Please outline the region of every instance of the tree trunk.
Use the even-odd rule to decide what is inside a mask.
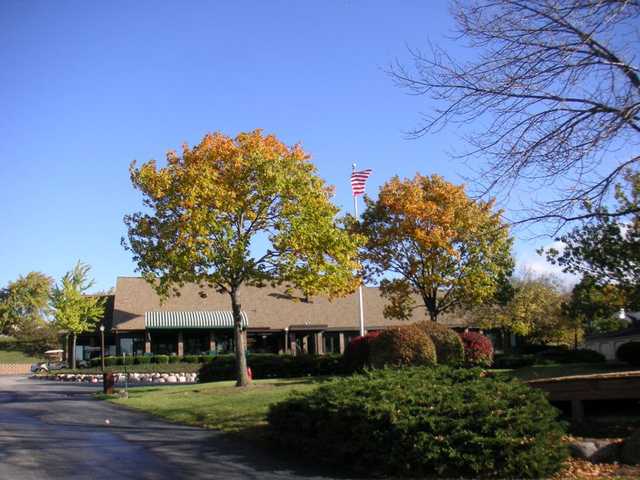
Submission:
[[[76,368],[76,343],[77,337],[76,333],[73,333],[72,336],[71,360],[71,368],[75,370]]]
[[[237,295],[237,289],[233,289],[230,294],[231,298],[234,323],[235,354],[236,358],[236,373],[237,379],[236,386],[241,387],[247,386],[251,384],[247,371],[246,348],[243,333],[241,311],[241,306],[238,302]]]

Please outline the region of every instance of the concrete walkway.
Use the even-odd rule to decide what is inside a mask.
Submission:
[[[213,431],[163,422],[145,414],[134,412],[92,399],[91,394],[97,390],[95,386],[31,380],[25,377],[3,376],[0,380],[0,479],[201,479],[274,479],[285,480],[307,478],[325,479],[329,478],[309,469],[294,459],[273,459],[266,453]]]

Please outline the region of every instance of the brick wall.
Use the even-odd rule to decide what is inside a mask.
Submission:
[[[21,375],[30,373],[31,364],[6,364],[0,363],[0,375]]]

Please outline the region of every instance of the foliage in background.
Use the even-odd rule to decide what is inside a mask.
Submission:
[[[414,308],[424,308],[432,321],[437,321],[439,315],[460,305],[469,306],[479,304],[493,295],[497,286],[497,280],[503,273],[512,270],[511,247],[512,242],[508,230],[501,220],[501,212],[493,212],[493,202],[477,202],[467,197],[463,186],[456,186],[435,175],[430,177],[417,174],[414,178],[402,180],[395,176],[381,187],[377,202],[365,197],[366,209],[356,229],[368,239],[362,253],[367,275],[371,280],[384,277],[380,283],[381,293],[389,302],[385,309],[385,316],[404,319],[411,318]]]
[[[104,296],[88,295],[87,291],[93,286],[93,280],[89,279],[90,266],[78,261],[72,270],[66,273],[60,282],[53,287],[50,299],[50,304],[55,320],[55,324],[58,329],[67,332],[72,335],[71,359],[71,368],[76,368],[76,358],[75,351],[77,335],[94,330],[98,321],[104,317],[106,299]]]
[[[434,322],[428,320],[424,320],[416,323],[415,325],[424,332],[433,342],[435,347],[437,360],[438,364],[442,365],[461,366],[464,362],[464,347],[460,337],[454,330],[445,325]]]
[[[465,363],[470,366],[475,366],[490,367],[493,362],[493,346],[490,339],[484,335],[477,332],[468,331],[460,334],[464,349]]]
[[[298,145],[289,148],[272,135],[263,135],[260,129],[231,138],[219,133],[209,134],[193,149],[185,145],[181,154],[168,152],[166,167],[158,168],[153,160],[137,168],[134,163],[130,168],[132,184],[143,193],[143,202],[149,213],[138,212],[124,217],[128,230],[128,243],[122,242],[132,253],[140,271],[162,297],[178,291],[187,282],[210,287],[229,295],[234,318],[238,385],[248,385],[241,319],[240,290],[243,285],[284,284],[301,290],[304,296],[320,295],[339,296],[353,292],[360,280],[352,274],[359,269],[357,250],[361,242],[358,236],[350,235],[336,217],[339,209],[331,203],[332,190],[318,175],[306,152]],[[258,240],[267,244],[260,252],[255,247]]]
[[[581,322],[587,335],[603,333],[619,330],[627,325],[618,319],[619,310],[630,304],[625,290],[618,285],[608,283],[600,284],[597,279],[589,275],[585,275],[574,287],[565,305],[566,314],[573,317]]]
[[[559,285],[552,277],[544,276],[535,276],[526,271],[522,276],[511,279],[509,283],[502,286],[503,295],[503,300],[492,302],[475,309],[474,314],[480,326],[487,329],[497,329],[501,331],[504,338],[509,338],[511,333],[526,338],[528,342],[545,344],[554,343],[574,344],[576,339],[582,337],[582,329],[580,321],[563,309],[563,304],[566,300],[566,296],[560,289]]]
[[[640,308],[640,300],[637,295],[640,283],[640,172],[627,170],[625,176],[625,185],[617,184],[616,189],[617,206],[614,212],[634,212],[620,218],[607,216],[609,209],[586,204],[586,210],[600,212],[599,217],[591,222],[575,228],[557,239],[563,244],[562,249],[550,248],[545,252],[549,261],[562,267],[564,272],[587,275],[601,285],[613,284],[628,292],[627,301],[634,303],[635,308]]]
[[[482,377],[478,369],[457,369],[429,367],[375,370],[333,381],[309,393],[294,395],[290,399],[271,407],[268,418],[272,441],[285,450],[302,455],[314,462],[330,463],[338,468],[349,468],[372,477],[387,473],[394,476],[460,478],[547,478],[559,469],[567,454],[562,440],[563,424],[557,421],[558,411],[551,407],[542,391],[532,389],[518,381]]]
[[[386,366],[410,366],[433,365],[437,363],[436,349],[434,343],[424,330],[414,324],[392,327],[381,331],[378,335],[370,344],[370,361],[373,368],[382,368]]]
[[[0,334],[11,335],[18,338],[28,336],[33,331],[45,325],[49,311],[49,295],[53,282],[51,278],[39,272],[30,272],[25,276],[21,276],[0,290]]]

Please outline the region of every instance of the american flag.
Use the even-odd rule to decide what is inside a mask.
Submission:
[[[366,181],[370,175],[372,171],[371,169],[367,169],[360,171],[353,171],[351,177],[352,194],[355,196],[361,195],[364,193]]]

